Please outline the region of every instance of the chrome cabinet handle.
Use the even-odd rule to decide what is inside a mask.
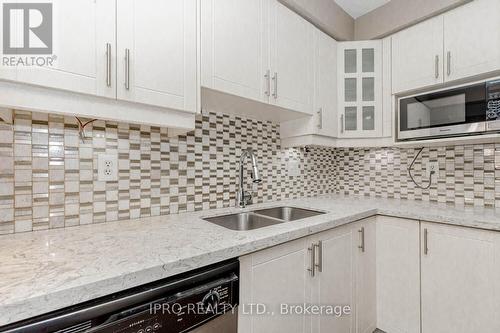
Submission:
[[[317,111],[318,117],[318,126],[317,124],[318,129],[323,129],[323,108],[319,108],[318,113]]]
[[[448,51],[447,54],[447,75],[450,76],[451,74],[451,51]]]
[[[344,116],[342,113],[341,118],[341,133],[344,133]]]
[[[439,55],[436,55],[435,58],[435,78],[439,78]]]
[[[130,90],[130,49],[126,48],[128,49],[125,49],[125,86],[126,90]]]
[[[275,72],[273,77],[272,79],[274,83],[274,91],[273,96],[276,100],[278,97],[278,74],[279,73]]]
[[[108,43],[106,45],[106,85],[109,87],[111,87],[112,83],[111,78],[112,73],[111,72],[111,61],[112,63],[111,56],[112,56],[111,51],[112,53],[111,45],[112,44]]]
[[[315,262],[315,266],[318,270],[318,272],[322,272],[323,262],[323,253],[322,255],[323,249],[323,245],[322,241],[319,241],[318,243],[314,245],[317,249],[318,256],[318,260],[317,265]]]
[[[264,76],[266,80],[266,88],[265,95],[269,97],[270,95],[270,88],[271,90],[270,83],[270,79],[271,81],[270,74],[270,70],[267,70],[265,76]]]
[[[310,268],[306,269],[310,272],[311,277],[314,277],[315,275],[315,267],[316,269],[315,260],[315,251],[316,247],[315,244],[311,244],[311,247],[308,247],[308,251],[310,252]]]
[[[429,250],[428,247],[428,230],[426,227],[424,230],[424,238],[423,243],[424,241],[424,247],[423,252],[424,250],[424,255],[428,255]]]
[[[363,226],[362,228],[357,231],[360,233],[360,245],[357,247],[362,250],[361,251],[361,252],[365,252],[365,229]]]

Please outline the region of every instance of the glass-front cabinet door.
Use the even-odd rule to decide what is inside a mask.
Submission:
[[[381,41],[362,41],[358,42],[343,42],[338,44],[338,86],[339,84],[338,95],[339,133],[339,137],[354,138],[377,137],[382,136],[382,112],[382,45]]]

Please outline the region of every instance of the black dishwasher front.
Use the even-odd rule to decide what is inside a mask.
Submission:
[[[25,333],[29,332],[44,333],[54,332],[61,333],[176,333],[184,332],[203,333],[237,333],[237,307],[239,299],[239,262],[235,260],[211,266],[171,278],[135,288],[76,306],[58,311],[0,328],[0,332],[17,333]]]

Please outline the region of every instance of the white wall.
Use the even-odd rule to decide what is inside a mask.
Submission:
[[[421,21],[433,16],[440,14],[448,10],[468,2],[472,0],[393,0],[388,3],[356,19],[355,24],[355,40],[363,40],[383,37],[397,31]]]
[[[326,33],[338,40],[354,40],[354,19],[332,0],[278,0],[310,21]]]

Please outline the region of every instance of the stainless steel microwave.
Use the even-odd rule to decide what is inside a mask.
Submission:
[[[495,80],[478,84],[404,98],[399,99],[398,128],[398,140],[415,140],[455,136],[475,135],[496,132],[500,132],[500,80]]]

